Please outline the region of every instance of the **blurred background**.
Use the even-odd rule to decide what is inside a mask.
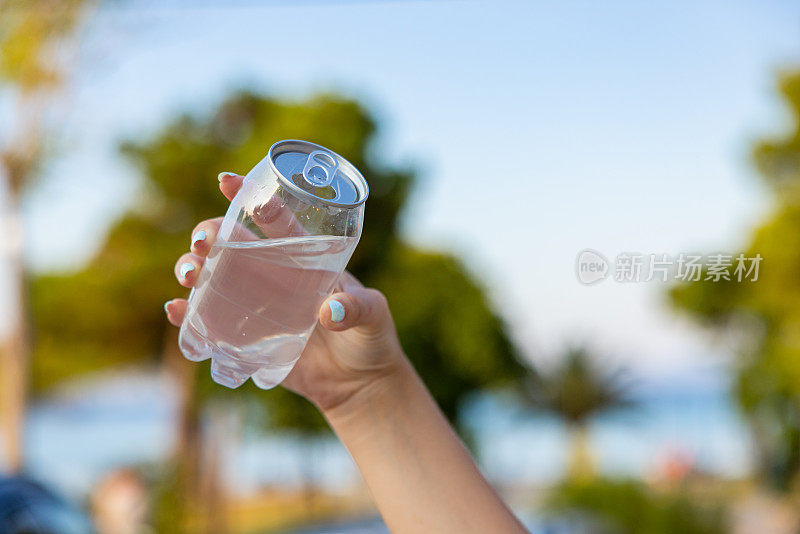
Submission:
[[[555,3],[496,1],[0,0],[0,339],[0,532],[22,532],[24,509],[43,532],[157,533],[385,532],[351,458],[310,405],[280,388],[227,390],[210,382],[208,365],[183,360],[161,305],[184,292],[171,273],[196,221],[225,213],[216,178],[220,171],[247,172],[277,139],[304,138],[338,151],[360,169],[371,184],[363,235],[350,271],[387,295],[407,354],[495,487],[534,532],[715,533],[800,532],[800,4],[788,1]],[[589,247],[613,261],[620,253],[762,255],[758,279],[616,282],[613,277],[588,287],[576,278],[576,256]]]

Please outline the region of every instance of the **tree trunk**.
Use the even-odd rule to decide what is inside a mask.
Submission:
[[[302,452],[301,463],[301,472],[303,473],[302,490],[306,519],[309,522],[314,520],[316,516],[316,494],[315,471],[316,465],[315,461],[316,447],[316,441],[313,434],[308,433],[302,436],[300,446],[297,448]]]
[[[10,214],[6,231],[3,237],[8,248],[8,261],[11,272],[14,295],[11,301],[13,318],[9,335],[4,341],[0,355],[0,428],[5,468],[11,472],[21,471],[24,463],[24,424],[27,394],[29,345],[26,325],[27,313],[21,227],[17,206],[13,205],[13,200],[9,200],[10,206]]]
[[[572,432],[572,437],[571,448],[568,463],[568,477],[571,482],[585,483],[590,481],[594,478],[595,472],[594,464],[589,445],[589,434],[588,429],[585,424],[574,425]]]
[[[205,534],[224,534],[229,532],[227,517],[227,501],[222,478],[220,459],[226,447],[226,437],[231,430],[223,408],[219,406],[213,406],[209,411],[207,424],[202,444],[202,462],[200,466],[200,490],[201,508],[204,512]]]
[[[176,490],[180,494],[175,496],[180,503],[183,527],[188,532],[200,532],[210,534],[224,534],[229,531],[226,512],[226,497],[222,485],[219,461],[225,430],[220,418],[224,414],[212,412],[208,429],[204,433],[201,417],[201,408],[196,389],[196,376],[198,364],[185,360],[178,348],[178,330],[170,328],[165,336],[164,357],[165,365],[174,381],[178,395],[176,444],[173,456],[177,479]]]
[[[191,516],[197,508],[199,501],[199,471],[202,439],[195,387],[195,368],[182,355],[178,349],[177,337],[178,331],[169,327],[164,337],[163,362],[174,383],[177,393],[177,414],[175,442],[170,472],[176,477],[174,490],[177,494],[173,496],[179,508],[175,512],[175,523],[179,524],[178,532],[195,530],[188,525],[196,523]]]

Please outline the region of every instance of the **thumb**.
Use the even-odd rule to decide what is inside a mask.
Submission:
[[[342,331],[357,327],[362,327],[372,330],[380,330],[386,326],[389,313],[386,299],[380,291],[361,287],[354,287],[348,292],[340,292],[332,294],[322,305],[319,312],[320,322],[324,328],[333,331]]]

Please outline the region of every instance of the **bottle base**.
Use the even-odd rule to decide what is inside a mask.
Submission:
[[[245,362],[233,357],[200,334],[186,321],[181,327],[179,338],[179,348],[186,359],[195,362],[211,359],[211,377],[214,382],[235,390],[250,378],[261,389],[268,390],[280,384],[293,369],[296,359],[291,364],[275,366],[266,366],[261,364]]]
[[[268,390],[280,384],[288,375],[294,367],[294,363],[289,365],[273,367],[261,367],[257,372],[252,375],[253,382],[261,389]]]

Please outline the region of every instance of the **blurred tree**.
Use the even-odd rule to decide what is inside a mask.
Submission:
[[[568,479],[574,482],[587,482],[594,476],[594,465],[588,442],[588,422],[598,414],[611,410],[631,407],[631,402],[626,394],[627,389],[620,370],[609,372],[600,371],[591,354],[584,348],[575,348],[567,351],[559,367],[551,373],[541,373],[532,377],[529,382],[530,399],[535,406],[551,412],[563,419],[573,433],[573,441],[568,466]]]
[[[19,206],[21,198],[39,175],[46,158],[47,113],[64,85],[71,46],[75,43],[82,18],[92,2],[81,0],[4,0],[0,5],[0,88],[13,103],[14,117],[4,126],[3,139],[0,145],[0,167],[6,183],[6,215],[2,227],[8,263],[15,278],[14,293],[15,314],[8,338],[0,345],[0,433],[6,466],[14,471],[22,466],[22,431],[27,391],[29,349],[28,345],[26,281],[23,258],[22,227]]]
[[[577,530],[583,532],[618,534],[720,534],[727,532],[724,510],[720,505],[709,499],[706,491],[701,499],[695,498],[683,488],[659,492],[654,491],[635,481],[597,480],[589,484],[568,483],[555,489],[548,497],[546,504],[547,509],[562,516],[570,511],[588,513],[592,521]]]
[[[753,149],[753,159],[764,181],[773,193],[774,207],[766,219],[752,234],[744,252],[745,258],[764,257],[757,282],[729,280],[714,281],[706,280],[682,284],[671,289],[671,299],[675,307],[689,313],[700,322],[730,338],[738,355],[735,367],[737,374],[735,389],[740,404],[748,418],[759,450],[760,465],[767,481],[775,487],[786,489],[800,474],[800,71],[783,73],[779,79],[779,88],[791,112],[792,128],[784,137],[759,141]]]
[[[225,401],[255,399],[265,405],[271,426],[291,429],[310,435],[328,428],[323,419],[309,403],[279,387],[266,393],[248,383],[233,392],[210,382],[207,365],[187,362],[177,352],[175,330],[167,325],[161,305],[180,291],[171,273],[178,255],[188,249],[191,228],[200,220],[224,214],[227,204],[219,192],[215,175],[220,170],[246,171],[263,157],[272,141],[284,138],[308,139],[339,152],[363,172],[370,185],[362,239],[348,267],[361,280],[384,291],[389,298],[404,348],[448,416],[455,420],[464,397],[482,388],[510,381],[523,372],[500,319],[492,312],[482,290],[451,256],[419,251],[398,239],[398,217],[414,182],[412,173],[378,166],[368,155],[376,125],[370,115],[354,101],[325,94],[300,103],[286,103],[245,92],[231,96],[209,117],[182,116],[165,127],[154,139],[144,143],[124,143],[121,151],[142,169],[145,179],[142,197],[132,210],[114,225],[100,251],[82,272],[38,278],[33,287],[33,310],[36,320],[35,386],[42,388],[82,371],[125,363],[152,361],[164,353],[181,387],[183,402],[179,479],[188,480],[199,456],[199,406],[208,398]]]

